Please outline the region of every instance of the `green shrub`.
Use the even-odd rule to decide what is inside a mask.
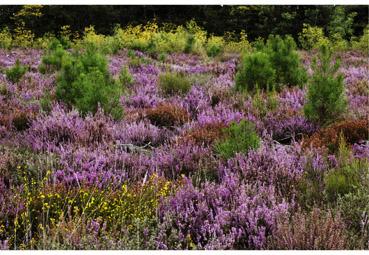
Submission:
[[[241,67],[236,76],[236,91],[242,91],[246,90],[251,91],[258,87],[258,88],[266,90],[271,88],[276,78],[276,73],[269,58],[267,54],[262,52],[257,52],[244,56]]]
[[[165,95],[172,96],[177,94],[181,94],[181,95],[185,94],[190,90],[191,86],[191,84],[185,75],[186,74],[180,73],[164,73],[159,75],[159,86],[161,90]]]
[[[247,153],[249,150],[258,148],[260,144],[260,139],[256,133],[254,127],[253,123],[243,120],[238,123],[232,123],[229,127],[224,129],[225,137],[227,137],[223,140],[219,141],[215,144],[215,150],[217,154],[223,158],[228,159],[232,157],[237,153]]]
[[[184,51],[186,53],[191,53],[193,50],[195,42],[195,36],[192,34],[188,34],[188,37],[187,35]]]
[[[8,28],[6,26],[0,33],[0,48],[6,49],[10,49],[12,45],[12,40],[13,42],[12,36]]]
[[[357,40],[353,39],[351,42],[352,44],[352,48],[358,50],[365,52],[367,55],[369,52],[369,25],[368,25],[364,28],[363,33],[363,35]]]
[[[264,93],[257,88],[255,94],[252,99],[252,103],[253,107],[257,110],[257,114],[261,117],[265,117],[266,116],[268,112],[275,111],[277,108],[278,104],[278,100],[276,91],[273,88],[272,90],[267,92],[268,93]]]
[[[57,71],[61,69],[62,63],[62,59],[66,54],[66,50],[65,52],[64,48],[60,42],[56,39],[50,43],[47,53],[42,57],[42,61],[39,67],[39,71],[42,73]]]
[[[42,110],[42,111],[49,112],[52,110],[52,103],[51,94],[50,96],[49,92],[46,92],[42,98],[40,98],[40,106]]]
[[[338,198],[337,204],[339,209],[341,210],[346,224],[351,233],[355,236],[355,240],[358,244],[356,245],[361,249],[368,248],[369,232],[369,222],[366,217],[368,217],[369,213],[369,174],[367,174],[363,181],[364,185],[361,186],[353,192],[344,195]]]
[[[324,190],[324,171],[321,171],[321,169],[317,169],[314,166],[315,157],[308,155],[306,164],[304,168],[304,172],[301,179],[300,177],[297,187],[296,197],[299,204],[303,209],[308,209],[315,206],[319,207],[325,203]],[[322,157],[323,162],[327,162],[326,157]]]
[[[364,184],[366,184],[369,166],[367,161],[353,158],[350,150],[347,146],[342,133],[340,137],[340,142],[338,156],[338,160],[339,167],[330,171],[326,174],[324,179],[325,187],[325,192],[329,202],[335,202],[338,198],[350,193],[354,192],[358,189]]]
[[[214,57],[218,55],[223,52],[225,42],[224,41],[222,37],[216,36],[211,36],[208,40],[206,46],[206,52],[209,57]]]
[[[291,86],[298,85],[302,85],[306,82],[307,78],[307,74],[301,63],[298,53],[296,50],[296,45],[292,37],[286,36],[284,39],[277,35],[278,36],[270,36],[267,41],[267,42],[263,51],[268,54],[270,60],[276,72],[276,83]]]
[[[0,83],[0,95],[4,96],[8,96],[9,95],[9,91],[6,85],[7,84]]]
[[[322,124],[329,124],[337,119],[345,112],[347,103],[346,99],[342,74],[337,73],[340,65],[338,60],[335,64],[331,64],[332,54],[331,50],[327,46],[322,46],[320,50],[319,59],[319,65],[316,58],[313,61],[312,66],[314,73],[309,82],[307,94],[307,101],[304,107],[305,116],[310,120]]]
[[[27,72],[28,68],[20,63],[19,59],[17,59],[15,65],[12,67],[6,70],[6,75],[7,79],[14,83],[17,83],[24,75]]]
[[[165,61],[167,57],[168,56],[164,53],[160,53],[158,57],[158,60],[161,62],[165,62]]]
[[[338,38],[342,40],[346,40],[347,39],[352,35],[353,31],[353,30],[352,26],[354,22],[354,17],[358,14],[355,12],[351,12],[353,13],[346,14],[345,8],[342,6],[336,6],[330,18],[329,25],[328,23],[328,28],[329,36],[333,42]]]
[[[329,45],[329,39],[325,37],[324,33],[323,28],[309,25],[310,24],[303,24],[303,29],[301,33],[299,33],[299,41],[300,43],[302,48],[308,50],[314,49],[318,49],[323,45]]]
[[[134,82],[134,79],[130,73],[127,67],[126,66],[122,68],[119,75],[119,82],[125,87],[129,86],[130,85]]]
[[[62,66],[57,78],[57,86],[56,93],[57,99],[65,102],[66,104],[74,106],[84,114],[91,112],[96,113],[99,104],[105,112],[109,113],[116,119],[121,117],[122,113],[122,109],[119,105],[119,98],[122,93],[122,86],[113,80],[109,72],[106,58],[92,48],[88,47],[83,53],[68,54],[62,58]]]

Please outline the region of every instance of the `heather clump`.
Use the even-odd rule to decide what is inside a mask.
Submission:
[[[227,249],[231,248],[244,249],[261,249],[266,247],[266,243],[268,236],[274,233],[275,226],[277,217],[287,213],[288,205],[282,201],[278,201],[272,187],[260,187],[245,185],[241,183],[236,179],[232,177],[227,177],[220,186],[210,183],[205,183],[201,188],[197,188],[187,181],[183,187],[177,191],[175,195],[169,198],[167,202],[162,205],[159,212],[160,218],[158,241],[159,248],[164,249]]]
[[[311,212],[298,212],[292,216],[291,220],[286,219],[284,220],[278,220],[275,234],[269,244],[271,249],[280,249],[284,250],[288,249],[299,250],[339,250],[348,248],[347,243],[348,235],[346,231],[345,232],[346,227],[341,215],[332,211],[324,211],[318,208],[313,208]]]

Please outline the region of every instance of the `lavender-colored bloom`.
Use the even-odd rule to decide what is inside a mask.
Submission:
[[[233,176],[227,176],[221,184],[206,183],[200,188],[195,188],[188,179],[186,183],[174,196],[167,201],[163,203],[160,209],[160,219],[161,223],[159,227],[160,231],[158,237],[158,246],[162,248],[172,249],[174,244],[179,244],[179,248],[185,249],[194,246],[198,249],[228,249],[232,248],[247,249],[260,249],[264,247],[268,236],[273,233],[275,226],[275,222],[277,217],[287,212],[289,205],[283,201],[277,201],[273,187],[269,186],[252,186],[243,184],[239,179]],[[173,244],[167,234],[171,231],[176,233],[176,237]]]

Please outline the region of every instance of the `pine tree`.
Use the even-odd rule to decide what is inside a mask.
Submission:
[[[346,110],[347,102],[342,74],[338,72],[340,65],[339,59],[334,63],[332,63],[332,51],[327,46],[323,45],[320,49],[319,57],[319,61],[315,58],[313,61],[312,66],[314,73],[309,82],[307,94],[307,102],[304,107],[305,116],[310,120],[319,124],[324,125],[331,123],[342,116],[342,115]]]

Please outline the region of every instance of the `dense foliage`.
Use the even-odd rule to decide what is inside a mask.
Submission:
[[[351,38],[347,29],[343,41],[353,45],[345,49],[333,47],[331,36],[321,38],[321,30],[311,27],[301,33],[301,39],[311,51],[299,51],[292,37],[271,35],[266,41],[249,42],[244,31],[234,37],[230,34],[220,37],[210,34],[193,21],[177,27],[159,26],[155,23],[117,28],[112,36],[100,34],[89,26],[78,39],[68,27],[64,27],[58,39],[51,35],[37,38],[23,24],[46,15],[45,10],[62,7],[29,6],[15,9],[21,30],[0,32],[0,92],[0,249],[369,249],[369,127],[368,123],[369,93],[367,53],[362,49],[362,38]],[[295,16],[288,12],[283,14],[285,24],[276,26],[274,32],[286,29]],[[275,7],[255,7],[260,12],[283,10]],[[353,25],[348,14],[343,19],[346,29]],[[318,45],[323,47],[319,54],[314,50]],[[325,10],[313,7],[303,11]],[[351,48],[355,43],[361,46],[355,50]],[[340,65],[334,63],[340,57]]]
[[[57,80],[56,97],[67,104],[74,106],[83,114],[90,112],[96,113],[100,104],[104,111],[111,114],[115,118],[120,118],[122,114],[122,109],[119,103],[119,98],[123,90],[123,86],[117,83],[111,76],[108,70],[107,62],[104,56],[99,53],[94,47],[88,47],[85,52],[72,54],[62,54],[60,72],[58,73]]]
[[[305,116],[310,120],[324,124],[330,123],[340,118],[345,111],[347,102],[346,103],[345,89],[343,81],[343,74],[338,73],[339,65],[339,61],[333,64],[331,63],[332,59],[332,52],[326,46],[322,46],[319,57],[319,64],[317,59],[313,60],[312,66],[314,73],[308,86],[307,97],[307,102],[304,108]]]

